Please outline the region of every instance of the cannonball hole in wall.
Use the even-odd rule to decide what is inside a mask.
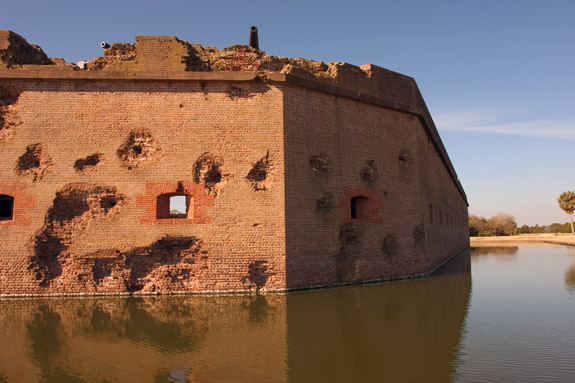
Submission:
[[[0,195],[0,220],[13,220],[13,205],[14,207],[13,201],[14,201],[13,197],[6,195]]]
[[[370,207],[370,198],[363,196],[358,196],[351,198],[351,219],[361,219],[369,217]]]

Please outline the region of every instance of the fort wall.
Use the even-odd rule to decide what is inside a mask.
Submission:
[[[437,266],[468,244],[467,205],[443,164],[423,126],[415,115],[300,87],[287,87],[284,91],[285,109],[286,201],[286,261],[288,287],[335,285],[421,275]],[[366,199],[368,210],[352,218],[352,198]],[[439,220],[439,214],[448,214],[449,224],[446,218]],[[432,221],[429,215],[431,210],[438,217]]]
[[[27,202],[26,220],[0,221],[3,240],[0,261],[0,291],[4,293],[163,291],[245,290],[251,286],[250,264],[267,266],[270,277],[266,282],[268,289],[285,289],[283,207],[284,203],[282,94],[276,87],[255,83],[182,83],[51,80],[43,81],[2,81],[2,88],[20,94],[16,107],[23,122],[11,138],[0,144],[1,181],[2,193],[15,195],[15,207]],[[189,195],[193,199],[188,219],[157,217],[157,196],[171,193]],[[250,173],[258,162],[266,162],[260,170],[268,174],[250,179]],[[5,186],[17,185],[17,193],[11,193]],[[30,157],[24,165],[22,157]],[[245,94],[236,97],[233,92]]]
[[[237,46],[218,51],[166,36],[137,36],[137,44],[114,44],[83,70],[51,60],[43,64],[16,56],[14,44],[26,44],[20,36],[0,31],[0,53],[10,58],[0,75],[0,231],[4,239],[0,249],[0,295],[156,293],[287,290],[427,275],[468,244],[467,205],[465,194],[413,78],[371,65],[360,66],[275,57],[248,47]],[[185,199],[185,213],[170,211],[172,197]]]

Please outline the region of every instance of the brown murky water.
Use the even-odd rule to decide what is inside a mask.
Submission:
[[[574,376],[575,319],[575,256],[569,247],[472,249],[473,286],[468,262],[464,258],[451,263],[436,276],[424,279],[261,296],[177,297],[16,300],[0,300],[0,382],[335,382],[568,381]]]

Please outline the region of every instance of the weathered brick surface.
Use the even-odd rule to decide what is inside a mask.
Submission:
[[[0,221],[0,294],[28,294],[281,290],[425,275],[468,244],[466,197],[413,79],[370,65],[360,67],[338,63],[329,64],[273,57],[250,48],[234,47],[219,53],[169,37],[138,36],[136,47],[116,46],[121,57],[101,62],[106,71],[36,71],[2,70],[0,78],[0,193],[14,198],[14,219]],[[175,195],[186,196],[188,211],[180,216],[169,213],[169,199]],[[184,73],[191,68],[206,72],[210,61],[213,69],[252,70],[257,73]],[[131,65],[138,66],[138,72],[121,72]]]
[[[1,83],[21,90],[18,107],[23,122],[10,139],[2,142],[0,180],[1,194],[15,196],[15,225],[27,222],[28,226],[9,226],[3,222],[0,264],[0,293],[49,293],[86,291],[85,284],[78,281],[80,274],[92,273],[95,255],[116,250],[121,264],[132,250],[147,248],[163,237],[193,237],[201,240],[206,261],[200,275],[190,275],[189,290],[245,290],[250,286],[249,265],[257,261],[266,261],[268,266],[265,289],[285,289],[284,254],[283,108],[281,92],[275,87],[257,83],[169,83],[157,82],[7,81]],[[70,184],[76,183],[114,187],[126,197],[115,216],[82,214],[81,219],[90,222],[62,232],[73,239],[62,254],[58,255],[63,272],[42,287],[33,270],[29,270],[34,252],[31,242],[42,230],[57,193]],[[151,162],[129,169],[117,152],[132,132],[142,129],[150,132],[160,150]],[[228,179],[216,196],[207,194],[204,185],[194,183],[194,163],[207,151],[223,158],[222,171]],[[154,212],[157,195],[178,192],[178,184],[194,201],[193,219],[158,219]],[[51,158],[52,170],[35,183],[32,177],[17,172],[18,161],[29,145],[39,142]],[[246,178],[253,167],[267,152],[273,165],[273,182],[268,182],[266,189],[255,191],[252,182]],[[117,291],[127,291],[123,283],[110,280],[121,273],[112,272],[89,290],[110,292],[113,285]],[[94,153],[101,153],[101,161],[91,171],[79,172],[74,167],[76,161]],[[170,280],[171,275],[154,275],[159,281],[145,282],[142,290],[170,291],[170,287],[162,282]],[[230,98],[231,88],[241,88],[249,98]],[[31,210],[26,195],[36,199],[36,206]],[[12,192],[14,184],[25,186],[25,191]],[[150,252],[140,250],[142,258]]]
[[[286,263],[288,288],[329,285],[419,275],[424,274],[468,244],[467,205],[440,158],[418,118],[414,115],[298,87],[284,87],[285,118],[286,194]],[[331,214],[317,214],[316,201],[325,193],[333,194],[338,199],[338,208]],[[429,223],[429,204],[433,204],[435,210],[441,209],[460,224],[441,225]],[[367,196],[371,212],[351,218],[351,198]],[[315,170],[309,160],[321,153],[331,159],[330,170],[323,172]],[[372,160],[377,170],[371,178],[365,176],[364,167]]]

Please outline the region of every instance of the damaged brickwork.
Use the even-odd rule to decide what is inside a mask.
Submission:
[[[337,203],[333,194],[328,192],[324,192],[323,196],[316,200],[316,210],[318,214],[325,216],[330,215],[336,212]]]
[[[271,161],[269,152],[268,150],[267,154],[255,163],[253,165],[246,177],[251,183],[253,187],[254,191],[264,191],[269,189],[273,180],[273,162]]]
[[[0,86],[0,142],[4,139],[9,138],[13,133],[15,128],[20,125],[22,121],[17,111],[17,102],[20,95],[19,92]]]
[[[382,248],[382,252],[384,256],[394,256],[398,254],[399,248],[399,244],[397,238],[394,234],[389,234],[385,236]]]
[[[109,66],[113,66],[114,63],[119,63],[126,62],[129,64],[136,59],[136,44],[126,43],[114,43],[108,48],[104,50],[104,55],[93,59],[87,63],[87,69],[92,70],[102,70]]]
[[[194,163],[193,172],[194,182],[204,184],[206,189],[207,194],[212,194],[216,197],[221,191],[229,178],[229,174],[222,174],[222,168],[224,164],[223,157],[215,156],[207,151],[199,157]]]
[[[103,157],[103,153],[95,153],[84,158],[76,160],[74,164],[75,170],[81,173],[88,171],[95,170],[98,165],[101,161]]]
[[[136,36],[136,43],[114,43],[104,50],[103,56],[87,61],[85,69],[89,71],[125,70],[134,71],[165,70],[174,71],[217,72],[252,72],[262,75],[268,73],[292,73],[302,77],[324,82],[333,83],[337,81],[337,77],[342,73],[351,71],[367,80],[371,75],[371,67],[359,67],[344,63],[328,63],[300,58],[296,59],[271,55],[246,45],[235,45],[221,49],[190,43],[172,36]],[[10,31],[0,31],[0,64],[11,69],[26,69],[33,66],[52,66],[61,69],[78,70],[76,66],[57,58],[49,58],[40,47],[28,43],[20,36]]]
[[[33,254],[30,260],[30,269],[35,273],[36,279],[42,287],[48,287],[50,282],[61,275],[63,266],[72,256],[67,250],[77,237],[84,232],[95,219],[102,218],[110,219],[117,215],[124,200],[125,196],[117,192],[116,187],[105,187],[81,183],[67,185],[57,193],[52,205],[47,214],[43,228],[32,238],[30,247]]]
[[[3,239],[0,243],[0,295],[24,295],[276,291],[422,276],[468,244],[466,197],[414,79],[370,64],[360,66],[275,56],[241,44],[222,49],[193,44],[172,36],[136,36],[135,43],[110,43],[102,57],[80,62],[78,66],[45,55],[40,49],[8,31],[0,33],[0,163],[0,223]]]
[[[257,260],[252,262],[248,266],[248,274],[242,277],[242,282],[251,288],[255,288],[255,291],[258,295],[260,291],[266,285],[269,278],[275,275],[275,274],[271,269],[268,261],[264,260]]]
[[[27,43],[27,41],[19,35],[11,31],[0,31],[0,68],[16,69],[26,65],[56,65],[43,51],[39,46]]]
[[[313,170],[318,172],[325,173],[326,173],[330,172],[331,168],[331,159],[329,155],[325,153],[321,153],[313,156],[309,159],[309,163]]]
[[[142,246],[126,251],[120,251],[112,249],[99,251],[79,256],[71,260],[84,290],[89,291],[98,291],[110,288],[127,292],[161,292],[184,291],[195,288],[208,267],[207,258],[207,251],[203,250],[201,240],[192,236],[166,236],[148,246]]]
[[[16,169],[19,175],[32,175],[33,179],[33,182],[37,182],[41,181],[45,174],[49,173],[52,166],[52,159],[43,147],[41,143],[37,143],[28,146],[25,153],[19,157]]]
[[[413,236],[415,246],[419,245],[423,245],[425,241],[425,229],[423,223],[422,223],[418,225],[413,229]]]
[[[335,255],[336,277],[339,282],[357,282],[360,278],[357,271],[357,263],[360,258],[357,253],[357,251],[361,244],[363,234],[359,226],[350,224],[340,225],[339,240],[339,252]]]
[[[361,168],[360,173],[361,178],[365,181],[370,184],[372,184],[377,180],[378,174],[378,170],[374,160],[366,160],[366,161],[365,165]]]
[[[157,145],[155,140],[149,131],[143,130],[131,132],[127,139],[117,152],[118,156],[124,165],[129,169],[139,168],[150,163],[158,155],[161,150]]]
[[[400,151],[399,156],[398,158],[400,162],[406,163],[409,162],[410,158],[410,151],[406,149],[404,149]]]

